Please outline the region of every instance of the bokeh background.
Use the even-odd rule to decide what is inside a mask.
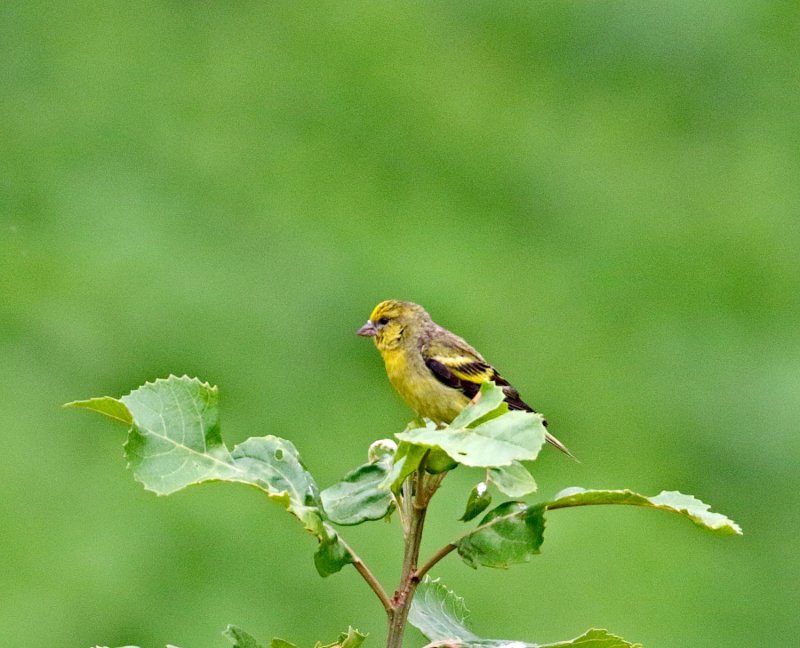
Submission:
[[[385,638],[382,610],[352,568],[322,581],[311,564],[314,542],[292,518],[249,489],[214,484],[158,499],[134,482],[122,458],[123,429],[90,414],[59,409],[65,401],[104,394],[119,396],[154,377],[188,373],[221,386],[223,433],[230,444],[270,432],[293,440],[323,487],[363,461],[369,442],[401,430],[411,415],[389,387],[376,350],[353,332],[384,297],[413,299],[481,350],[551,421],[552,429],[582,459],[579,465],[548,449],[533,467],[543,497],[571,485],[691,492],[744,526],[744,538],[715,537],[674,516],[643,510],[606,508],[552,513],[541,557],[508,571],[470,570],[452,555],[434,571],[467,600],[478,634],[540,642],[565,639],[597,626],[653,647],[796,645],[798,633],[798,418],[800,414],[800,8],[794,2],[558,2],[191,3],[164,0],[144,3],[4,3],[0,8],[0,422],[4,434],[0,464],[0,628],[7,645],[224,647],[221,629],[234,622],[265,641],[277,635],[307,647],[352,625],[371,633],[370,646]],[[391,589],[400,563],[397,521],[347,529],[344,534]],[[456,535],[467,490],[479,474],[462,469],[451,474],[433,507],[424,554]],[[406,645],[423,645],[422,636],[411,630]]]

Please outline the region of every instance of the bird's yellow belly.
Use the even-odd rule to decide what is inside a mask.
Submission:
[[[410,358],[403,351],[399,351],[384,353],[384,360],[388,377],[393,386],[410,407],[419,415],[438,422],[450,423],[469,401],[464,394],[439,382],[425,365],[422,359]]]

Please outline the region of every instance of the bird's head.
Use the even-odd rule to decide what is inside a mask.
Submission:
[[[394,348],[401,344],[403,340],[417,332],[425,323],[430,322],[430,317],[422,307],[412,302],[393,300],[388,300],[382,302],[375,307],[366,323],[357,331],[358,335],[372,337],[377,347],[381,350]]]

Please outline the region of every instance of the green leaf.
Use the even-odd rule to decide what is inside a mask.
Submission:
[[[146,488],[160,495],[170,494],[187,486],[217,479],[225,480],[233,478],[238,472],[228,450],[223,444],[219,426],[218,389],[196,379],[170,377],[141,386],[119,400],[127,406],[133,417],[133,422],[125,447],[126,456],[135,476]]]
[[[393,502],[390,490],[382,485],[390,471],[392,456],[383,455],[374,463],[367,463],[350,472],[338,483],[322,491],[320,496],[324,512],[328,519],[337,524],[344,525],[355,525],[370,520],[382,519],[386,516]]]
[[[528,562],[532,556],[540,552],[545,524],[545,512],[568,507],[609,504],[638,506],[659,509],[678,513],[707,529],[723,534],[742,534],[740,526],[722,514],[709,512],[709,506],[692,496],[673,491],[665,491],[653,497],[643,496],[629,490],[590,490],[574,487],[562,491],[552,501],[529,506],[521,502],[508,502],[499,506],[485,516],[478,527],[455,542],[459,555],[471,568],[480,565],[503,568],[515,563]]]
[[[264,492],[267,496],[283,505],[304,523],[307,530],[319,535],[321,517],[320,516],[318,489],[311,475],[305,470],[298,452],[290,441],[269,435],[262,437],[253,437],[236,446],[230,456],[235,471],[231,473],[224,469],[219,471],[227,475],[218,477],[224,481],[237,482],[253,486]]]
[[[403,442],[444,452],[456,462],[469,466],[485,467],[506,466],[517,460],[531,460],[536,458],[545,438],[543,419],[539,414],[518,411],[510,412],[504,401],[505,393],[491,381],[481,385],[480,397],[476,402],[468,404],[448,426],[440,427],[426,419],[422,424],[414,422],[396,436]]]
[[[492,499],[491,495],[488,491],[487,485],[483,482],[479,482],[471,491],[467,502],[465,511],[460,520],[466,522],[472,520],[485,510],[491,503]]]
[[[419,585],[408,616],[408,621],[432,642],[425,648],[566,648],[573,646],[580,648],[642,648],[641,644],[632,644],[604,630],[592,629],[571,640],[545,644],[527,643],[519,641],[483,639],[474,634],[468,626],[469,614],[462,598],[441,583],[439,579],[431,580],[427,575]]]
[[[481,419],[499,408],[505,408],[501,411],[508,411],[507,405],[504,404],[505,394],[501,388],[497,387],[494,382],[489,381],[482,384],[480,389],[479,396],[476,402],[471,402],[463,408],[456,418],[451,422],[451,426],[455,428],[464,428]]]
[[[478,423],[473,427],[456,427],[451,425],[438,429],[430,426],[408,430],[396,436],[403,441],[427,447],[440,448],[456,461],[467,466],[480,467],[506,466],[517,460],[531,460],[535,459],[545,440],[545,430],[542,417],[538,414],[520,411],[511,411]]]
[[[369,463],[375,463],[384,458],[393,458],[398,449],[397,443],[391,439],[380,439],[371,444],[368,450],[368,459]]]
[[[314,563],[318,572],[323,578],[338,572],[346,565],[354,563],[354,558],[348,547],[341,540],[335,530],[325,523],[323,526],[325,536],[321,541],[314,555]]]
[[[132,415],[125,404],[114,398],[106,396],[79,401],[73,401],[65,404],[64,407],[81,408],[100,413],[111,418],[127,425],[131,425],[133,421]]]
[[[505,495],[516,498],[523,497],[537,490],[536,482],[526,467],[520,462],[514,461],[508,466],[488,468],[488,481],[493,484]]]
[[[297,517],[320,542],[325,572],[332,573],[348,562],[349,554],[331,528],[324,524],[317,485],[304,466],[298,452],[291,442],[271,435],[250,438],[229,451],[222,441],[219,425],[218,389],[193,378],[171,376],[144,385],[118,400],[106,397],[74,402],[68,405],[95,411],[130,425],[124,452],[135,477],[147,489],[161,495],[170,494],[189,486],[214,481],[242,483],[256,488]]]
[[[582,648],[643,648],[642,644],[628,642],[617,636],[609,633],[605,630],[592,629],[571,640],[544,644],[505,640],[478,639],[474,640],[455,640],[435,641],[429,644],[424,648],[567,648],[571,647]]]
[[[467,623],[469,613],[462,598],[458,596],[451,590],[441,583],[439,579],[431,579],[426,575],[419,584],[409,612],[408,621],[421,632],[431,641],[450,640],[468,640],[479,639],[468,628]]]
[[[674,491],[663,491],[655,496],[649,497],[641,495],[629,490],[588,490],[573,486],[558,493],[553,500],[545,505],[549,510],[577,506],[611,504],[642,506],[675,512],[688,518],[698,525],[714,532],[731,535],[742,535],[742,530],[739,525],[722,514],[711,512],[709,506],[693,496]]]
[[[359,648],[364,642],[368,635],[350,627],[346,635],[342,635],[339,642],[342,648]]]
[[[424,463],[424,471],[433,475],[441,474],[456,469],[460,463],[453,460],[446,452],[439,448],[435,447],[428,449],[428,453]]]
[[[401,441],[395,454],[392,466],[384,481],[380,485],[381,488],[390,488],[392,492],[398,493],[400,488],[407,477],[416,471],[422,459],[427,451],[426,447],[411,444]],[[428,423],[435,429],[435,425],[429,421]]]
[[[254,637],[237,626],[232,625],[228,625],[222,634],[225,637],[231,641],[235,648],[262,648],[262,645],[258,643]]]
[[[368,635],[366,635],[349,626],[347,633],[341,633],[336,641],[325,644],[319,641],[316,642],[314,648],[359,648]],[[271,643],[271,648],[298,648],[295,644],[279,638],[274,638]],[[251,644],[236,644],[236,648],[262,648],[257,644]],[[243,632],[251,641],[252,637]]]
[[[478,527],[458,540],[456,546],[458,553],[467,564],[475,569],[479,565],[500,568],[506,568],[513,564],[527,562],[538,552],[543,541],[544,525],[543,507],[529,507],[521,502],[506,502],[489,512],[481,521]]]
[[[341,634],[336,642],[324,645],[319,642],[318,641],[314,648],[359,648],[368,635],[366,635],[351,627],[349,627],[347,632]]]
[[[642,644],[638,643],[631,643],[603,629],[590,629],[583,634],[571,640],[560,642],[544,644],[540,644],[537,648],[567,648],[572,646],[582,648],[643,648]]]
[[[297,648],[297,646],[287,641],[280,638],[273,638],[270,644],[271,648]]]

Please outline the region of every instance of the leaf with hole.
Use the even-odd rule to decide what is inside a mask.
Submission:
[[[297,450],[290,441],[271,435],[250,438],[229,450],[222,441],[219,423],[218,389],[194,378],[170,376],[144,385],[119,399],[105,397],[73,402],[65,406],[95,411],[131,427],[124,448],[126,457],[136,479],[147,489],[159,495],[167,495],[193,485],[216,481],[241,483],[256,488],[295,516],[326,547],[324,564],[328,573],[332,573],[336,559],[340,560],[339,569],[348,562],[349,552],[338,544],[337,535],[324,524],[317,485],[304,466]]]

